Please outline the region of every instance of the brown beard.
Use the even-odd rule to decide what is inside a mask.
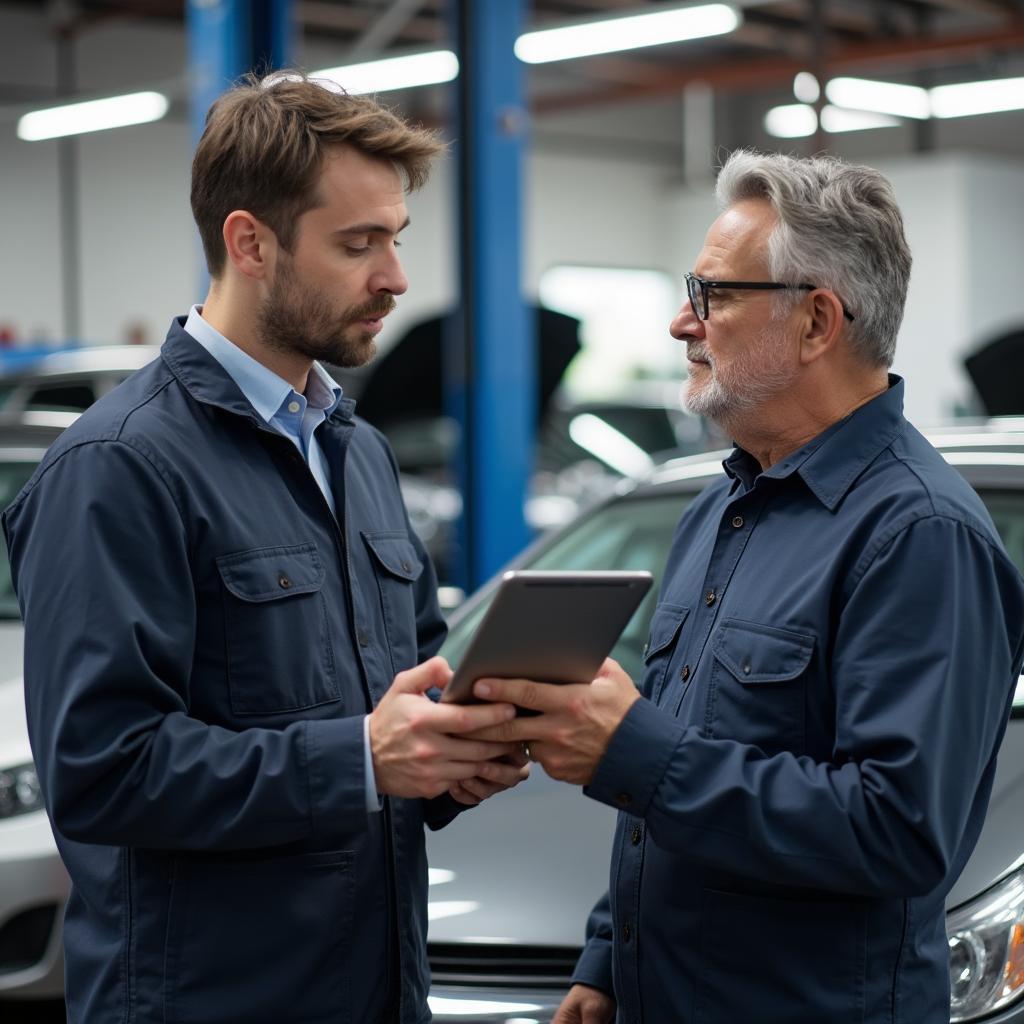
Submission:
[[[342,367],[358,367],[368,362],[376,352],[375,337],[362,326],[362,321],[381,317],[395,308],[395,298],[388,294],[377,300],[349,308],[340,314],[333,310],[324,296],[299,284],[287,259],[278,263],[278,273],[269,295],[260,309],[259,328],[262,343],[272,350],[330,363]]]

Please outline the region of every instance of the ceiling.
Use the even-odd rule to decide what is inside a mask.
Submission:
[[[573,125],[581,142],[624,139],[678,153],[680,96],[689,84],[706,83],[714,91],[716,120],[738,121],[753,97],[758,99],[760,116],[767,104],[792,102],[792,78],[806,69],[822,80],[840,73],[924,85],[1024,74],[1024,0],[731,0],[744,14],[741,27],[728,35],[528,68],[527,91],[538,135],[573,139]],[[305,47],[331,51],[339,64],[449,44],[449,0],[295,0]],[[50,25],[72,38],[115,22],[182,24],[185,0],[53,0],[49,5]],[[535,0],[528,4],[527,29],[549,27],[577,20],[656,9],[665,4],[620,0]],[[443,119],[445,107],[426,89],[394,99],[426,120]],[[762,138],[731,137],[718,131],[717,144],[761,144]],[[927,147],[927,133],[917,127],[915,147]],[[44,6],[0,0],[0,7]],[[0,102],[28,98],[0,95]]]

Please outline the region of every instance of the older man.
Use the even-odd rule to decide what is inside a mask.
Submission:
[[[975,845],[989,797],[996,756],[1024,651],[1024,587],[977,496],[902,416],[903,381],[889,374],[912,262],[891,187],[878,172],[827,158],[799,159],[739,152],[726,163],[717,185],[722,214],[711,226],[671,333],[686,345],[690,368],[685,404],[728,429],[737,442],[722,480],[702,493],[679,523],[653,622],[641,690],[611,661],[589,687],[488,680],[477,683],[478,695],[540,710],[488,735],[523,740],[553,777],[584,784],[587,796],[620,808],[608,893],[590,917],[587,944],[557,1022],[692,1022],[702,1024],[948,1024],[949,991],[943,900]]]

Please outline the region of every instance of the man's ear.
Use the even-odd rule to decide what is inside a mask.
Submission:
[[[277,245],[276,235],[269,227],[246,210],[234,210],[225,219],[222,231],[228,262],[242,274],[253,279],[265,279],[271,271],[276,257]]]
[[[828,289],[817,289],[809,294],[804,304],[805,315],[801,319],[800,356],[801,362],[807,364],[815,361],[833,349],[843,332],[844,326],[844,316],[841,301]]]

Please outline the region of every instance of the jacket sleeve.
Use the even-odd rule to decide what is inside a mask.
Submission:
[[[183,849],[227,849],[277,845],[317,835],[361,830],[366,824],[362,717],[294,723],[280,730],[253,728],[237,731],[201,722],[188,714],[196,613],[186,522],[155,456],[111,438],[77,445],[48,460],[4,516],[13,576],[25,622],[25,687],[30,740],[54,828],[78,842]]]
[[[955,519],[934,515],[905,527],[871,559],[854,584],[838,625],[830,660],[836,707],[835,745],[827,762],[786,753],[766,757],[757,747],[704,736],[643,699],[636,702],[615,734],[587,792],[590,796],[644,817],[653,840],[660,846],[742,876],[856,894],[913,896],[930,892],[948,876],[966,835],[979,831],[1021,658],[1024,601],[1019,574],[985,536]]]
[[[571,979],[573,984],[582,984],[601,989],[609,994],[613,994],[613,953],[612,920],[609,895],[606,893],[595,905],[588,919],[586,929],[586,942]]]

